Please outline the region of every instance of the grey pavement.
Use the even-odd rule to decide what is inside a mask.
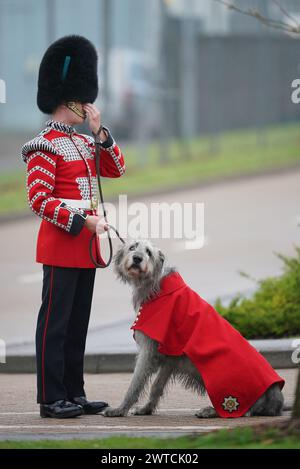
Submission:
[[[2,393],[2,398],[0,404],[0,440],[20,439],[46,439],[101,438],[113,435],[148,436],[177,436],[187,434],[200,434],[219,429],[245,426],[263,423],[275,423],[288,418],[291,413],[285,412],[281,417],[264,417],[229,419],[197,419],[194,415],[198,409],[210,404],[208,397],[201,397],[191,391],[185,389],[178,383],[172,384],[160,404],[157,414],[150,416],[135,416],[131,415],[121,418],[105,418],[101,415],[87,416],[61,421],[54,419],[40,419],[38,412],[38,407],[36,403],[35,376],[31,374],[22,375],[6,374],[0,374],[0,386]],[[113,407],[118,406],[128,387],[131,377],[128,373],[87,374],[85,378],[87,396],[91,399],[99,399],[107,401]],[[280,369],[279,374],[287,381],[283,390],[286,403],[290,405],[293,401],[297,373],[295,369],[284,370]],[[143,403],[144,397],[139,404]]]
[[[183,240],[169,239],[154,240],[167,255],[170,263],[175,264],[187,283],[203,297],[211,302],[218,296],[229,298],[238,291],[249,292],[255,287],[255,283],[239,274],[241,270],[258,279],[271,275],[279,275],[282,265],[274,252],[292,255],[294,251],[293,244],[299,244],[300,198],[300,169],[289,172],[221,183],[217,185],[196,188],[160,195],[155,195],[139,200],[148,206],[152,202],[203,202],[205,206],[205,243],[203,248],[195,250],[185,250]],[[34,340],[35,324],[41,298],[41,266],[34,262],[36,237],[39,224],[39,219],[32,214],[31,218],[1,225],[0,234],[0,257],[1,261],[0,282],[0,338],[6,342],[9,352],[13,352],[19,347],[30,352]],[[112,268],[97,271],[88,343],[88,354],[96,351],[115,352],[124,352],[134,351],[135,346],[129,329],[133,316],[129,288],[115,280]],[[119,243],[114,241],[115,247]]]

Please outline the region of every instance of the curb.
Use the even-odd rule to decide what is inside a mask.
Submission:
[[[109,353],[87,354],[85,357],[85,373],[97,374],[106,373],[131,373],[134,369],[136,354],[132,352],[133,353]],[[13,356],[8,356],[6,363],[0,365],[0,374],[3,373],[11,374],[36,373],[35,356],[29,355],[15,355]],[[297,368],[299,365],[293,362],[291,358],[293,350],[289,349],[284,350],[274,350],[262,351],[260,352],[271,365],[275,369],[280,369]]]
[[[116,353],[108,354],[104,353],[102,354],[87,354],[85,357],[85,373],[90,373],[94,374],[103,373],[128,373],[133,371],[134,368],[136,353]],[[6,363],[0,364],[0,374],[3,373],[11,374],[34,373],[36,372],[36,365],[35,356],[31,355],[15,355],[6,357]]]

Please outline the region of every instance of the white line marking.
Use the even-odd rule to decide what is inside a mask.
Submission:
[[[17,415],[39,415],[39,412],[2,412],[1,411],[0,416]]]
[[[159,409],[158,414],[159,414],[162,412],[191,412],[198,411],[200,407],[198,406],[199,407],[191,408],[169,408]],[[0,412],[0,418],[1,416],[18,415],[39,415],[39,412],[35,411],[31,411],[26,412]]]
[[[22,275],[17,278],[18,281],[23,284],[29,284],[38,283],[42,282],[43,276],[42,272],[37,272],[35,273]]]
[[[176,431],[187,430],[191,431],[202,430],[215,430],[220,429],[225,427],[221,426],[204,426],[200,425],[196,426],[141,426],[117,425],[115,426],[95,425],[60,425],[54,424],[52,425],[0,425],[0,430],[9,430],[26,429],[37,430],[35,429],[44,430],[58,429],[77,430],[131,430],[164,431],[169,430]]]

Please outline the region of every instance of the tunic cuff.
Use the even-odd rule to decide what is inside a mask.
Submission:
[[[104,126],[101,127],[105,130],[106,134],[107,132],[107,137],[106,141],[105,141],[100,144],[102,148],[106,149],[111,147],[114,143],[114,140],[108,128]],[[93,132],[94,137],[95,139],[95,135]]]
[[[82,230],[88,215],[86,214],[80,215],[82,214],[75,213],[73,217],[73,220],[70,228],[69,233],[75,236],[79,234],[81,230]]]

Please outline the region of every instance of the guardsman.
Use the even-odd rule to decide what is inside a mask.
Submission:
[[[107,127],[101,126],[101,114],[93,103],[98,95],[97,56],[95,48],[86,38],[74,35],[64,37],[53,43],[44,54],[39,70],[37,104],[42,112],[51,116],[44,130],[22,147],[22,157],[27,166],[27,185],[28,203],[33,212],[42,219],[37,239],[36,262],[43,264],[43,278],[42,301],[37,321],[36,338],[37,394],[41,417],[71,418],[84,414],[96,414],[109,404],[101,401],[93,402],[87,400],[84,388],[83,369],[84,355],[96,270],[89,253],[90,240],[95,232],[103,232],[109,227],[97,214],[98,199],[96,174],[94,137],[101,141],[100,162],[100,176],[114,178],[122,176],[125,171],[123,155]],[[74,127],[87,119],[92,135],[78,134]],[[99,263],[103,263],[100,251],[99,237],[95,238],[92,253]]]

